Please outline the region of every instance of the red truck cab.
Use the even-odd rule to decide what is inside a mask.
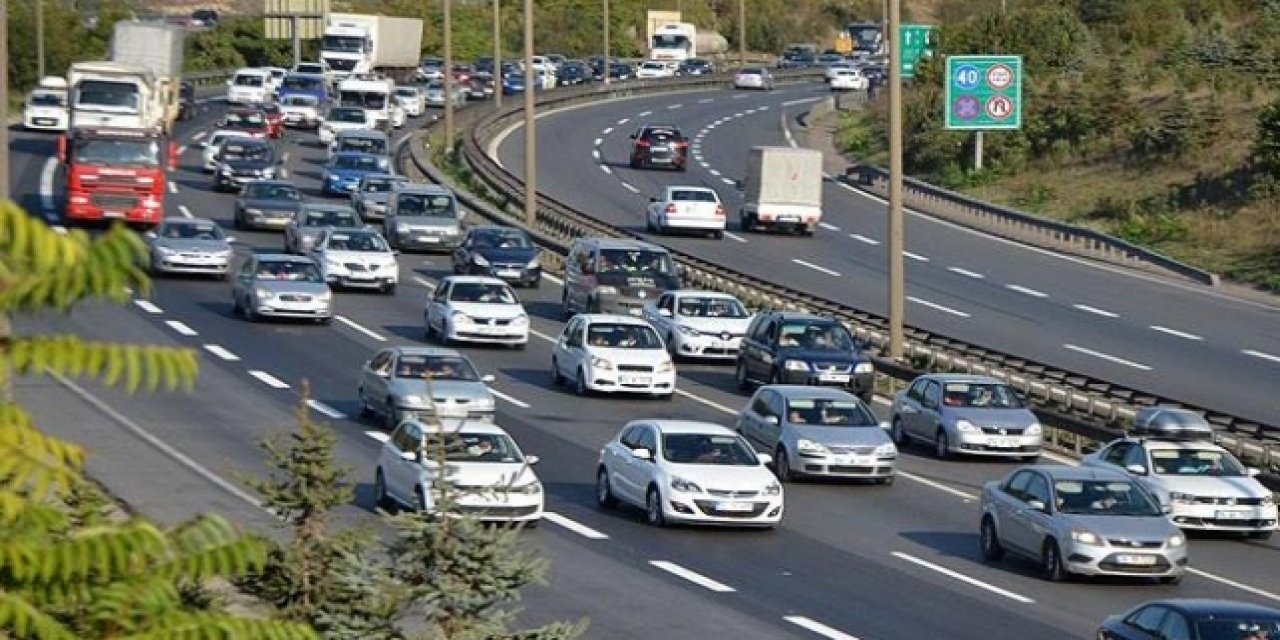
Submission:
[[[95,221],[116,219],[147,227],[158,224],[164,216],[164,199],[167,187],[165,171],[175,169],[178,155],[176,145],[159,131],[109,128],[76,128],[58,140],[58,158],[65,170],[66,181],[65,216],[66,221]]]

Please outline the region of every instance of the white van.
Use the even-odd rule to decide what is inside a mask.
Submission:
[[[234,104],[258,104],[266,102],[273,92],[273,82],[271,73],[268,69],[252,68],[242,68],[235,72],[231,79],[227,81],[227,102]]]

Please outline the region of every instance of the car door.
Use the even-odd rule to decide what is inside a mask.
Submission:
[[[410,423],[404,423],[394,430],[383,447],[383,453],[380,460],[387,492],[394,499],[401,502],[408,502],[408,494],[405,490],[403,476],[404,471],[403,464],[406,453],[413,451],[411,443],[406,438]]]
[[[583,323],[579,318],[573,318],[566,326],[558,338],[553,354],[554,356],[553,364],[561,376],[575,376],[578,353],[581,349],[581,331]]]
[[[417,459],[417,452],[421,451],[423,445],[421,429],[415,423],[405,422],[398,429],[397,448],[400,454],[395,464],[394,483],[397,488],[396,495],[399,500],[405,503],[416,507],[415,492],[421,473],[421,465]]]
[[[427,306],[427,313],[426,326],[443,332],[444,324],[444,318],[448,316],[449,311],[447,307],[450,293],[453,286],[452,281],[447,281],[438,287],[428,301]]]
[[[251,291],[253,284],[253,276],[257,268],[257,263],[256,258],[250,257],[241,266],[237,273],[232,285],[232,292],[233,300],[237,304],[241,304],[243,309],[249,307],[245,304],[246,292]]]
[[[761,323],[752,338],[745,361],[749,378],[768,382],[772,368],[772,347],[771,343],[778,330],[779,321],[771,318]]]
[[[636,456],[632,450],[627,451],[627,463],[622,468],[629,494],[629,501],[640,506],[645,503],[647,487],[655,475],[656,456],[658,455],[656,434],[652,425],[644,424],[638,426],[635,435],[633,449],[641,449],[648,450],[650,455],[649,459],[644,459]]]
[[[922,439],[930,441],[934,438],[938,428],[942,424],[941,419],[942,396],[941,385],[935,380],[930,379],[926,382],[918,410],[914,416],[912,428],[916,436]]]
[[[1050,528],[1053,509],[1052,493],[1047,479],[1043,474],[1032,471],[1025,492],[1025,499],[1011,515],[1013,522],[1017,523],[1010,535],[1017,546],[1031,557],[1038,557],[1046,533]],[[1038,510],[1031,505],[1034,500],[1045,506],[1045,511]]]
[[[365,402],[371,407],[380,412],[386,412],[385,400],[388,394],[388,383],[395,355],[393,350],[387,349],[378,353],[362,366],[360,388],[364,396]]]
[[[896,399],[893,416],[898,422],[903,433],[910,437],[915,437],[913,423],[920,409],[920,404],[923,397],[923,392],[928,380],[924,378],[917,378],[900,397]]]
[[[764,396],[767,392],[762,389],[757,389],[747,405],[740,412],[736,420],[735,429],[749,441],[758,442],[759,421],[763,412],[767,411],[767,403]]]
[[[754,407],[756,415],[755,424],[755,438],[765,449],[768,453],[773,454],[781,438],[781,427],[780,422],[784,412],[785,399],[777,392],[765,389],[759,394],[758,401]]]
[[[565,282],[564,287],[565,311],[571,313],[579,309],[578,302],[578,292],[584,288],[583,277],[583,266],[585,262],[586,249],[581,245],[574,245],[565,263],[565,270],[564,274]]]
[[[656,300],[645,305],[645,318],[658,332],[669,347],[674,330],[673,315],[663,315],[662,311],[666,310],[669,314],[673,312],[674,304],[673,305],[674,296],[669,293],[664,293]]]
[[[627,466],[632,463],[632,457],[631,450],[637,446],[637,435],[641,427],[637,425],[633,425],[624,430],[616,441],[609,442],[605,450],[606,454],[604,462],[611,489],[615,496],[624,502],[635,503],[633,490],[629,485],[629,480],[625,473]]]
[[[1026,553],[1020,545],[1021,537],[1018,530],[1025,525],[1020,512],[1026,507],[1027,487],[1032,477],[1032,471],[1021,471],[1016,473],[993,493],[992,506],[995,512],[998,534],[1002,544],[1016,552]]]

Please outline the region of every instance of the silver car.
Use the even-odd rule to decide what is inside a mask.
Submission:
[[[491,375],[480,376],[469,359],[454,349],[402,346],[382,349],[361,367],[358,386],[358,397],[362,415],[380,416],[384,425],[393,428],[405,419],[422,419],[428,416],[449,417],[469,417],[493,420],[496,400],[486,385],[495,378]]]
[[[359,215],[366,221],[383,219],[386,214],[388,200],[392,192],[409,183],[408,178],[387,174],[371,174],[361,178],[356,188],[351,195],[352,206]]]
[[[1007,552],[1038,561],[1042,575],[1050,581],[1062,581],[1074,574],[1094,576],[1135,576],[1153,578],[1170,585],[1180,581],[1187,568],[1188,552],[1185,536],[1173,525],[1152,495],[1123,473],[1101,468],[1043,465],[1020,467],[1001,480],[986,483],[981,498],[980,545],[985,560],[999,561]]]
[[[237,270],[232,289],[234,311],[252,321],[270,317],[308,319],[327,324],[333,319],[332,294],[318,266],[311,258],[279,254],[254,254]]]
[[[463,215],[452,191],[442,186],[430,184],[407,184],[392,193],[388,199],[388,206],[383,222],[384,236],[393,248],[400,250],[421,250],[450,253],[460,245],[463,235],[462,221]]]
[[[444,87],[443,82],[433,82],[426,86],[424,93],[426,106],[443,108],[446,102]],[[466,104],[469,91],[464,83],[454,82],[451,87],[452,102],[455,107],[460,107]]]
[[[955,454],[1021,458],[1033,462],[1040,454],[1042,443],[1042,429],[1035,414],[1029,409],[1020,394],[1000,380],[988,377],[959,374],[929,374],[916,378],[907,389],[898,394],[893,401],[891,434],[900,449],[913,440],[932,444],[936,455],[943,459]]]
[[[233,250],[230,244],[236,239],[224,235],[220,227],[213,220],[188,218],[165,218],[156,229],[147,233],[150,257],[150,272],[156,276],[179,273],[212,275],[225,279],[229,274]]]
[[[321,234],[326,228],[343,229],[360,229],[364,227],[363,222],[349,206],[337,204],[305,203],[301,209],[285,227],[284,238],[284,249],[285,253],[304,254],[313,249]]]
[[[749,440],[772,452],[776,473],[781,481],[791,481],[803,476],[823,476],[873,479],[879,484],[892,484],[898,451],[886,433],[884,427],[861,400],[845,391],[833,388],[793,385],[768,385],[758,388],[748,405],[738,414],[735,429]]]

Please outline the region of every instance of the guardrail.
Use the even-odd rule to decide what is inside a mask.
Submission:
[[[1114,438],[1130,423],[1139,406],[1158,404],[1187,405],[1025,359],[993,349],[964,343],[915,328],[906,328],[908,365],[882,357],[875,357],[878,371],[889,376],[890,393],[924,371],[960,371],[997,377],[1027,394],[1051,428],[1047,440],[1050,446],[1079,455],[1096,443]],[[484,145],[523,116],[522,107],[462,109],[456,123],[462,133],[458,156],[472,176],[468,185],[459,185],[434,166],[423,143],[433,128],[429,127],[420,138],[404,146],[416,170],[430,180],[453,186],[461,202],[471,211],[497,223],[525,227],[535,242],[549,250],[543,265],[553,271],[563,268],[563,257],[573,239],[581,236],[642,237],[602,222],[547,195],[539,193],[535,224],[530,229],[523,217],[523,182],[489,157]],[[840,318],[860,338],[877,349],[887,347],[887,320],[826,298],[756,278],[668,247],[683,269],[687,286],[733,293],[751,307],[802,310]],[[1280,429],[1221,413],[1188,407],[1203,412],[1211,423],[1225,431],[1220,441],[1264,467],[1280,467]],[[538,107],[554,108],[644,94],[705,90],[723,86],[724,78],[636,84],[606,88],[592,87],[539,96]],[[814,76],[797,73],[778,80],[793,81]]]

